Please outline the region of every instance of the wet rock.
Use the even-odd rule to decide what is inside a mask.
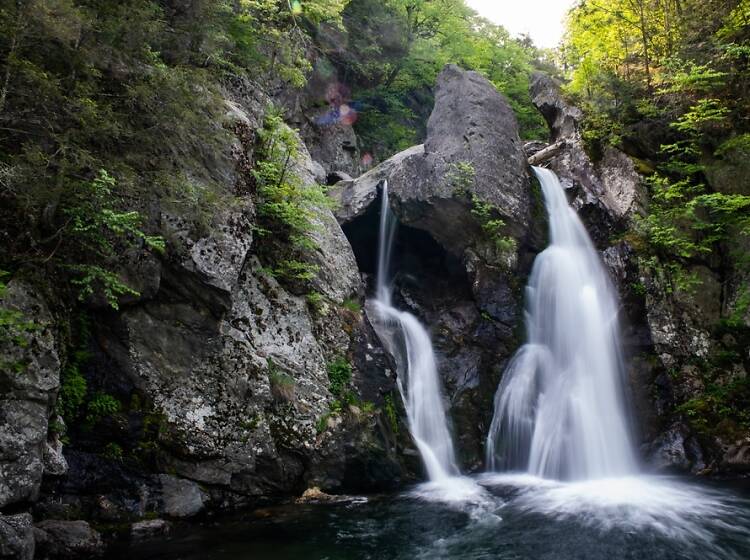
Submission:
[[[175,477],[170,475],[163,474],[159,476],[161,484],[161,498],[163,502],[163,509],[164,513],[171,517],[178,517],[178,518],[195,516],[203,510],[205,506],[206,495],[195,482]]]
[[[171,524],[167,521],[162,519],[153,519],[136,522],[132,524],[130,533],[133,540],[145,540],[164,536],[170,533],[172,528]]]
[[[0,515],[0,559],[15,560],[30,560],[34,559],[35,549],[34,533],[31,514],[26,513],[13,515]]]
[[[701,449],[684,424],[678,422],[662,433],[651,445],[648,451],[649,462],[653,469],[659,471],[698,472],[703,471],[706,467]]]
[[[732,472],[750,472],[750,438],[746,438],[727,446],[722,458],[721,463],[722,469]]]
[[[21,313],[24,320],[33,322],[33,328],[19,334],[25,341],[23,345],[17,344],[12,340],[3,340],[0,344],[0,408],[0,508],[20,501],[35,500],[38,496],[44,470],[44,455],[47,444],[48,421],[60,383],[60,363],[53,327],[53,320],[46,304],[31,286],[15,280],[9,283],[3,305]]]
[[[409,148],[393,156],[381,164],[354,180],[343,181],[338,183],[329,190],[330,196],[339,203],[335,209],[335,215],[340,223],[345,224],[362,215],[378,197],[378,187],[385,180],[396,174],[401,165],[409,165],[413,158],[424,155],[424,145],[418,145]]]
[[[45,520],[35,525],[34,530],[34,536],[36,543],[36,558],[40,560],[58,560],[101,557],[104,551],[104,544],[98,532],[91,528],[87,522],[82,521]]]
[[[565,147],[545,163],[559,176],[563,185],[568,185],[571,204],[578,212],[597,246],[603,249],[608,245],[612,232],[627,225],[634,216],[642,211],[646,195],[633,162],[626,154],[612,147],[605,149],[601,161],[593,162],[585,150],[580,131],[583,114],[578,108],[568,103],[562,94],[559,83],[544,73],[537,72],[532,75],[530,90],[532,101],[546,119],[551,131],[551,142],[558,142]]]
[[[313,487],[307,489],[298,499],[297,497],[296,503],[311,503],[330,502],[334,501],[336,497],[329,494],[324,493],[319,487]]]
[[[63,453],[63,445],[57,432],[48,437],[43,450],[43,459],[44,473],[53,476],[64,476],[68,471],[68,465]],[[59,416],[55,416],[54,421],[58,426],[65,426],[63,419]]]

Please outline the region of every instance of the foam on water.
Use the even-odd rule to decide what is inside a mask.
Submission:
[[[721,555],[722,551],[717,543],[719,535],[730,534],[742,539],[750,539],[750,519],[747,501],[730,494],[669,477],[643,475],[568,482],[546,479],[523,473],[511,473],[505,474],[489,473],[481,476],[480,483],[488,487],[511,487],[516,492],[508,502],[510,507],[521,511],[538,513],[557,520],[570,520],[607,530],[614,528],[642,533],[652,531],[682,543],[696,542],[717,546],[716,553]]]

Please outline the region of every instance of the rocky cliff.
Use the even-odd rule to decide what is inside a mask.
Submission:
[[[481,75],[448,65],[439,76],[425,142],[401,152],[357,178],[356,136],[344,123],[322,128],[315,109],[299,124],[312,152],[301,142],[288,171],[306,188],[340,179],[330,191],[335,207],[318,206],[302,257],[316,272],[303,282],[285,280],[269,268],[268,254],[276,241],[263,236],[252,171],[269,99],[255,84],[240,82],[226,87],[224,127],[232,133],[206,173],[222,183],[232,204],[215,205],[199,224],[194,216],[159,199],[144,203],[168,245],[163,256],[134,250],[121,272],[140,293],[123,295],[114,311],[93,297],[74,310],[60,301],[45,279],[18,274],[3,297],[5,306],[33,319],[13,340],[3,338],[0,397],[0,557],[57,557],[92,556],[104,550],[101,537],[86,521],[139,535],[163,531],[166,522],[150,518],[182,518],[298,495],[312,486],[331,493],[385,491],[422,476],[401,412],[392,359],[380,345],[363,305],[374,280],[380,193],[388,181],[392,208],[399,220],[394,257],[396,304],[415,313],[431,330],[463,470],[480,470],[494,393],[507,362],[523,339],[523,289],[534,255],[544,247],[546,226],[540,192],[529,172],[527,158],[555,169],[585,222],[620,290],[631,394],[643,452],[655,468],[726,472],[745,469],[750,461],[747,440],[709,439],[689,425],[684,404],[698,395],[704,381],[693,359],[724,355],[727,379],[745,376],[748,357],[739,338],[718,336],[705,325],[726,314],[724,288],[715,269],[700,267],[702,286],[699,296],[676,292],[642,256],[629,233],[649,203],[632,159],[612,147],[592,162],[580,136],[581,113],[563,99],[557,84],[542,74],[534,76],[533,100],[550,125],[551,142],[522,146],[516,119],[506,99]],[[88,401],[67,427],[58,414],[82,387]]]
[[[362,309],[363,286],[352,249],[328,207],[317,208],[304,259],[317,273],[303,286],[281,280],[268,267],[257,231],[257,204],[249,168],[257,150],[256,131],[261,127],[269,99],[248,84],[236,84],[226,91],[227,115],[223,126],[234,133],[209,173],[221,179],[232,204],[217,205],[199,228],[194,217],[159,201],[149,201],[151,215],[168,245],[162,257],[134,250],[122,273],[140,293],[124,296],[115,312],[93,297],[74,315],[46,289],[51,304],[36,288],[44,279],[11,280],[3,305],[34,321],[17,339],[2,341],[3,370],[0,387],[0,532],[3,536],[0,556],[32,558],[35,542],[38,557],[90,556],[102,551],[102,539],[80,518],[96,523],[129,523],[156,516],[182,518],[299,494],[312,485],[329,492],[371,492],[394,488],[413,475],[404,465],[400,445],[409,443],[399,419],[393,369]],[[288,171],[305,188],[313,188],[318,170],[302,142]],[[57,415],[64,401],[57,402],[61,376],[69,380],[63,391],[66,403],[86,396],[85,409],[75,411],[76,422],[66,427]],[[80,321],[87,326],[69,331],[59,325]],[[32,510],[36,528],[28,514],[12,514]]]

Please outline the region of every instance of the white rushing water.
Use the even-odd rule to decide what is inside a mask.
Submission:
[[[541,183],[548,215],[550,244],[535,260],[527,289],[527,342],[515,355],[504,374],[496,395],[494,416],[487,439],[487,462],[489,470],[521,470],[540,477],[556,479],[583,480],[632,474],[638,471],[627,423],[623,393],[622,365],[617,318],[617,300],[612,286],[595,249],[575,211],[569,207],[563,188],[554,172],[535,167],[534,171]]]
[[[487,463],[490,471],[479,479],[488,488],[514,488],[513,497],[507,507],[541,514],[550,519],[567,520],[606,531],[614,529],[670,538],[685,548],[700,547],[699,558],[717,560],[739,557],[722,540],[742,542],[750,538],[747,502],[733,495],[668,477],[640,474],[628,428],[624,394],[623,367],[617,321],[617,302],[615,292],[581,221],[569,205],[556,174],[546,169],[534,168],[542,187],[549,219],[550,244],[535,260],[527,289],[527,343],[520,348],[507,367],[495,397],[495,410],[487,441]]]
[[[380,338],[397,361],[398,375],[398,385],[406,410],[410,431],[419,451],[430,481],[435,482],[445,481],[458,474],[454,449],[447,421],[433,347],[429,335],[423,325],[410,313],[396,309],[392,303],[392,290],[390,269],[392,249],[397,221],[390,210],[387,183],[383,183],[378,252],[376,298],[372,302],[377,319],[374,324]]]

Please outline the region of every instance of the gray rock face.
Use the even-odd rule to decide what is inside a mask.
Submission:
[[[664,276],[660,271],[645,267],[642,271],[646,294],[647,321],[657,353],[666,367],[674,367],[687,358],[691,357],[706,358],[711,348],[711,336],[704,326],[718,321],[721,288],[718,280],[708,268],[700,266],[691,271],[702,281],[700,289],[693,295],[673,290],[671,285],[672,279]]]
[[[144,540],[164,536],[171,532],[171,525],[168,521],[161,519],[152,519],[133,523],[131,527],[131,538],[134,540]]]
[[[580,123],[583,118],[583,113],[576,107],[569,104],[560,94],[560,85],[548,75],[541,72],[535,72],[532,76],[530,87],[530,91],[534,104],[544,117],[550,127],[551,135],[551,142],[556,142],[564,138],[570,138],[578,135]]]
[[[464,463],[469,469],[480,466],[483,440],[491,409],[491,401],[504,361],[519,345],[514,328],[519,323],[523,282],[539,240],[531,219],[533,205],[525,155],[514,115],[504,97],[482,76],[448,64],[437,80],[435,107],[429,120],[426,143],[403,151],[353,181],[339,182],[330,193],[339,203],[336,213],[356,251],[361,264],[367,272],[375,252],[379,195],[383,181],[388,180],[391,205],[400,222],[394,267],[399,273],[397,292],[401,307],[411,309],[431,327]],[[505,224],[490,234],[485,226],[489,220],[500,220]],[[480,216],[482,208],[488,215]]]
[[[52,317],[44,301],[34,293],[33,288],[18,281],[10,281],[3,305],[21,313],[25,321],[33,321],[33,329],[19,333],[25,342],[22,346],[10,340],[0,342],[0,455],[0,508],[22,501],[35,500],[38,496],[45,464],[44,457],[47,442],[48,422],[60,383],[59,374],[60,365],[54,333]]]
[[[580,127],[583,116],[581,111],[567,102],[562,95],[559,84],[543,72],[533,73],[530,88],[533,102],[542,114],[550,127],[552,142],[564,142],[564,148],[546,163],[561,179],[562,184],[569,187],[572,199],[572,206],[578,211],[594,241],[602,248],[607,246],[609,232],[628,223],[631,217],[642,210],[645,198],[645,194],[638,174],[631,159],[622,152],[612,147],[606,148],[601,161],[593,163],[586,152],[580,134]]]
[[[722,458],[722,467],[728,471],[737,472],[750,472],[750,437],[743,440],[737,441],[727,447]]]
[[[363,215],[373,202],[378,198],[379,188],[383,181],[396,174],[402,165],[408,165],[413,158],[424,156],[424,145],[418,145],[409,148],[393,156],[381,164],[354,180],[343,181],[338,183],[329,190],[330,196],[339,203],[334,210],[336,217],[340,223],[349,223],[354,219]]]
[[[35,552],[35,545],[33,528],[31,514],[25,514],[10,515],[8,516],[0,515],[0,559],[15,560],[33,560]]]
[[[394,384],[384,361],[373,346],[365,352],[375,369],[359,359],[362,343],[375,343],[367,322],[354,320],[343,304],[348,299],[358,300],[362,287],[354,255],[336,219],[327,207],[316,210],[316,228],[308,234],[316,247],[303,255],[306,262],[317,266],[317,273],[304,290],[280,283],[261,263],[254,234],[255,202],[251,195],[236,198],[233,204],[218,211],[199,234],[185,217],[163,211],[162,224],[170,246],[162,267],[158,293],[128,307],[115,317],[102,318],[100,353],[118,390],[143,394],[165,425],[158,438],[165,465],[174,476],[161,475],[156,493],[163,513],[175,517],[190,517],[231,495],[233,500],[299,492],[323,470],[344,472],[347,461],[376,459],[390,465],[397,474],[401,469],[381,435],[388,425],[342,422],[321,435],[320,424],[330,412],[334,397],[329,390],[328,364],[339,358],[351,363],[354,393],[377,404]],[[253,137],[249,128],[262,121],[256,98],[237,94],[228,112],[240,140]],[[289,170],[309,187],[316,181],[316,167],[303,145]],[[329,441],[340,440],[351,444],[347,454],[327,455]],[[235,150],[240,162],[251,147],[243,145]],[[338,478],[328,485],[344,487]],[[359,438],[369,443],[358,447]]]
[[[360,161],[361,157],[357,138],[351,125],[347,121],[347,112],[351,110],[347,104],[330,106],[317,110],[306,116],[301,132],[307,146],[314,161],[319,162],[325,172],[324,184],[329,176],[334,176],[338,173],[343,173],[354,176],[359,175],[361,166]]]
[[[103,542],[98,532],[91,528],[87,522],[83,521],[46,520],[39,523],[34,527],[34,536],[36,543],[36,558],[42,560],[76,560],[80,558],[92,558],[102,556],[104,551]]]
[[[198,485],[194,482],[169,475],[163,475],[159,476],[161,483],[161,498],[163,502],[163,509],[165,513],[171,517],[191,517],[196,515],[204,509],[207,496],[203,493]]]
[[[508,102],[486,79],[476,72],[465,71],[454,65],[447,65],[438,77],[435,92],[435,107],[428,122],[425,153],[429,168],[441,173],[445,171],[444,165],[472,162],[474,170],[474,182],[470,190],[482,200],[500,208],[507,217],[520,226],[527,226],[529,222],[529,191],[526,158],[518,134],[518,126],[513,112]],[[404,185],[402,191],[420,199],[425,195],[432,197],[436,191]],[[423,180],[419,187],[430,187],[429,183]],[[440,175],[432,175],[435,180]]]
[[[700,447],[684,424],[675,423],[652,443],[648,453],[649,460],[652,468],[659,471],[699,472],[706,468]]]

